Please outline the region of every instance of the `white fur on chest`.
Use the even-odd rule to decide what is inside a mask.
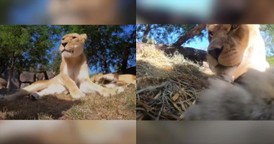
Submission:
[[[84,65],[81,66],[77,65],[69,67],[66,64],[64,67],[64,73],[68,75],[73,81],[77,82],[77,83],[82,81],[88,78],[89,78],[88,71],[86,70],[84,70],[86,66]]]

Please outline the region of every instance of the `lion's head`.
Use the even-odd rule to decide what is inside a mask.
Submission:
[[[209,45],[207,51],[207,58],[210,68],[213,72],[229,81],[233,80],[237,78],[244,73],[245,73],[248,68],[253,68],[258,70],[263,71],[268,67],[268,63],[266,62],[265,49],[264,43],[259,30],[259,25],[239,24],[210,24],[207,25]]]
[[[62,57],[68,58],[73,57],[77,57],[83,53],[84,47],[85,42],[87,38],[87,36],[88,35],[84,34],[70,33],[72,34],[68,34],[64,35],[61,41],[60,47],[59,49],[61,53]]]

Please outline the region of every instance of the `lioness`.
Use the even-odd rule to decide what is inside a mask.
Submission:
[[[68,91],[73,99],[78,99],[85,96],[85,94],[92,93],[98,93],[103,96],[108,96],[116,94],[117,92],[121,92],[124,90],[120,87],[116,88],[105,88],[92,82],[89,77],[88,66],[86,57],[84,53],[83,54],[84,46],[85,42],[87,38],[86,34],[71,33],[63,36],[59,50],[61,53],[62,61],[60,67],[60,74],[49,80],[38,81],[29,86],[26,87],[13,94],[4,96],[4,99],[11,100],[23,95],[31,94],[34,98],[39,98],[46,95],[59,94]]]
[[[260,34],[259,25],[249,24],[210,24],[207,25],[209,45],[207,51],[207,60],[209,64],[210,69],[214,72],[219,76],[228,81],[233,81],[246,72],[248,68],[252,68],[261,71],[265,71],[269,66],[268,62],[266,61],[265,48],[264,42]]]
[[[131,84],[136,85],[136,76],[131,74],[117,74],[113,73],[105,74],[100,73],[100,74],[95,75],[91,77],[91,81],[95,83],[103,83],[104,86],[109,87],[116,87],[122,85],[129,85]],[[112,85],[113,84],[115,85]]]

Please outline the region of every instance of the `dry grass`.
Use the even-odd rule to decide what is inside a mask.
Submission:
[[[112,97],[104,97],[97,95],[90,95],[82,99],[73,101],[69,95],[47,96],[42,99],[38,100],[32,100],[28,97],[24,97],[15,101],[10,102],[4,101],[0,102],[0,119],[29,119],[50,120],[54,119],[69,120],[100,120],[104,119],[121,120],[132,120],[136,119],[135,112],[135,87],[128,87],[124,92]]]
[[[199,92],[206,87],[208,75],[204,72],[204,68],[197,65],[189,61],[184,59],[182,55],[176,54],[171,57],[166,56],[161,50],[155,49],[155,45],[148,45],[140,52],[142,53],[137,53],[137,83],[136,102],[137,120],[179,120],[183,119],[184,112],[188,107],[194,103]]]

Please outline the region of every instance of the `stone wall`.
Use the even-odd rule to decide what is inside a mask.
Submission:
[[[52,71],[48,71],[35,73],[33,72],[24,71],[19,74],[18,72],[14,72],[14,73],[11,79],[11,88],[14,89],[19,88],[23,88],[31,84],[36,81],[41,80],[47,80],[53,78],[55,75],[56,74]],[[0,83],[0,89],[5,88],[7,83],[6,83],[8,79],[8,72],[5,72],[1,74]]]

